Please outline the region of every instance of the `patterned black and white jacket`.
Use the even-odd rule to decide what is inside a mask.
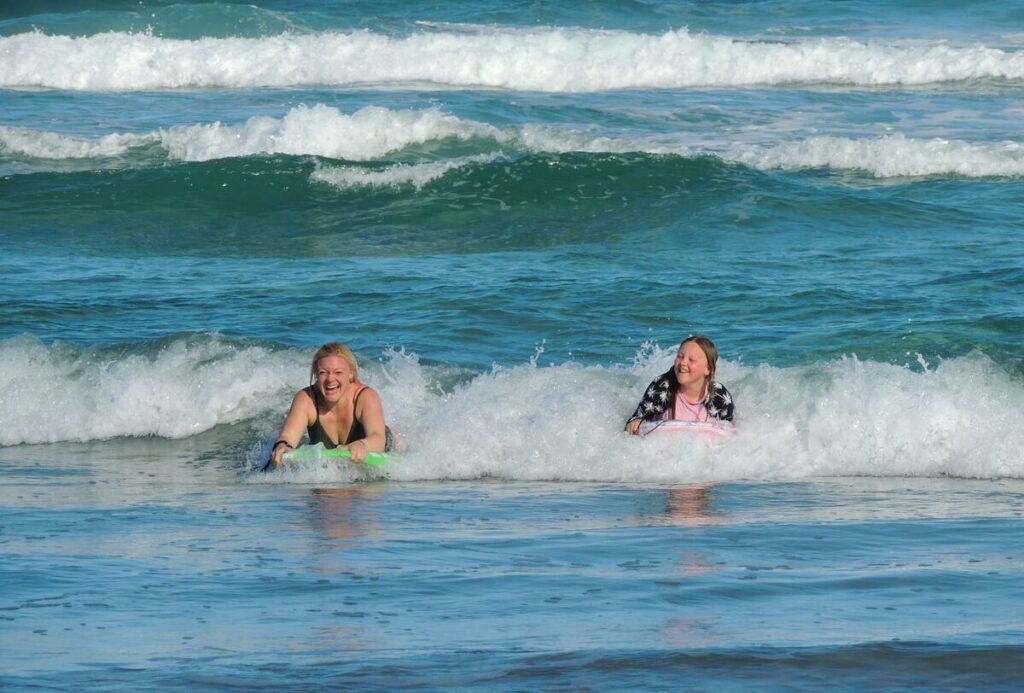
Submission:
[[[669,407],[673,406],[678,388],[678,384],[673,368],[650,383],[635,411],[627,420],[627,424],[636,419],[647,421],[658,419]],[[733,422],[734,414],[734,406],[732,396],[722,383],[715,382],[713,391],[707,396],[703,402],[709,414],[709,418]]]

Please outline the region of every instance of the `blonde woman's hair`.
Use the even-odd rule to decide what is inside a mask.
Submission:
[[[317,364],[323,358],[330,356],[335,356],[343,358],[348,364],[353,374],[353,380],[358,380],[358,365],[355,357],[352,351],[346,346],[339,342],[330,342],[320,347],[314,355],[312,360],[310,372],[311,382],[315,382],[316,378]]]
[[[695,342],[704,353],[707,359],[709,370],[707,386],[707,391],[709,396],[714,394],[716,368],[718,355],[716,346],[711,339],[703,335],[693,335],[683,340],[679,347],[689,342]]]

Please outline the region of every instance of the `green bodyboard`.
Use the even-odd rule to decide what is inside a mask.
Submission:
[[[282,462],[295,462],[326,459],[340,459],[351,460],[352,456],[351,451],[344,449],[325,449],[322,444],[301,446],[283,454]],[[394,461],[397,456],[391,453],[382,453],[368,452],[363,463],[373,466],[382,466]]]

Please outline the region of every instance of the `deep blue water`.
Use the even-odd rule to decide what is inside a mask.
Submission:
[[[0,461],[2,488],[0,642],[14,661],[2,682],[12,686],[355,686],[668,688],[684,670],[707,688],[819,687],[840,672],[851,690],[880,684],[999,688],[1020,674],[1021,575],[1020,534],[1024,390],[1024,135],[1024,10],[1015,2],[479,2],[456,3],[132,2],[6,3],[0,11]],[[410,450],[383,482],[350,468],[301,467],[268,479],[254,474],[319,343],[348,342]],[[726,445],[627,439],[619,429],[648,381],[667,367],[680,338],[706,332],[721,350],[720,376],[737,398],[739,434]],[[685,532],[664,519],[665,498],[705,494]],[[323,529],[319,499],[342,496]],[[698,580],[674,553],[700,553]],[[871,557],[903,542],[914,558]],[[113,631],[144,634],[141,649]]]

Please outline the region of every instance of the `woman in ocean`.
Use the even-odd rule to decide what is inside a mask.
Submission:
[[[382,404],[378,393],[359,381],[357,362],[351,350],[341,343],[334,342],[323,345],[314,355],[311,367],[311,385],[299,391],[294,398],[278,439],[273,446],[267,467],[280,464],[283,454],[299,445],[305,431],[311,444],[322,443],[327,449],[342,448],[351,451],[353,462],[363,462],[368,452],[390,451],[394,445],[390,429],[385,425]]]
[[[626,424],[626,430],[632,435],[636,435],[642,421],[666,420],[707,421],[712,419],[730,421],[734,419],[734,406],[732,397],[725,386],[715,380],[717,361],[717,348],[710,338],[698,335],[689,337],[681,343],[672,368],[649,384],[640,402]]]

